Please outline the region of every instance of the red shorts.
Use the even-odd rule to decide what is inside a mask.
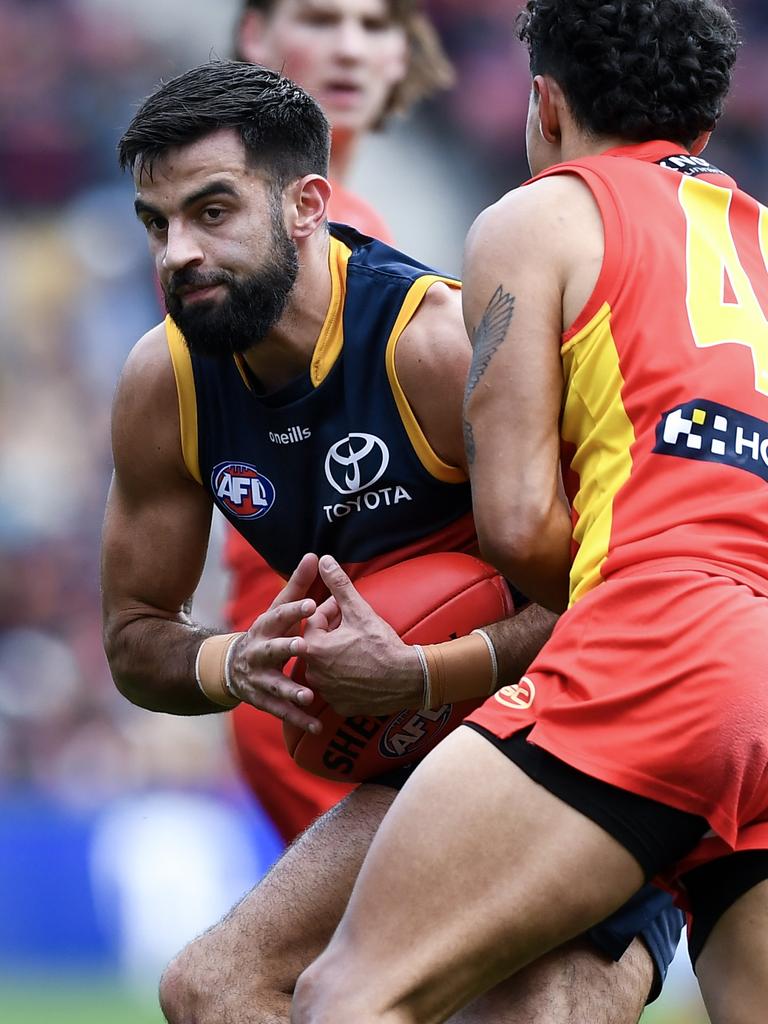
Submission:
[[[503,688],[468,718],[503,739],[530,725],[529,740],[582,772],[632,792],[707,819],[717,839],[705,838],[682,869],[737,849],[768,848],[768,599],[738,581],[700,571],[658,571],[645,565],[599,585],[562,616],[552,636],[519,685]]]
[[[241,772],[259,801],[278,829],[283,839],[288,843],[341,799],[355,787],[316,776],[297,766],[288,753],[283,740],[282,721],[245,703],[237,707],[230,715],[235,752]]]
[[[313,775],[298,767],[289,754],[283,741],[282,722],[271,715],[244,704],[237,707],[230,715],[234,753],[243,777],[288,844],[318,817],[333,806],[354,787],[337,783]],[[232,572],[232,592],[227,611],[228,617],[234,630],[247,630],[258,615],[268,608],[285,583],[234,529],[228,527],[225,554],[225,559]]]
[[[285,585],[285,580],[269,566],[266,562],[234,528],[227,524],[224,554],[225,564],[231,575],[231,590],[226,612],[227,619],[235,630],[247,630],[258,615],[267,609]]]

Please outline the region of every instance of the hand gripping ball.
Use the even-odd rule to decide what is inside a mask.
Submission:
[[[445,642],[515,613],[507,583],[491,566],[475,557],[457,552],[425,554],[360,578],[354,585],[378,614],[387,621],[406,643],[432,644]],[[317,736],[284,722],[284,737],[288,750],[299,765],[312,773],[339,781],[356,782],[368,780],[421,758],[460,723],[485,697],[429,710],[407,709],[393,715],[341,717],[318,694],[308,712],[322,721],[323,729]],[[303,682],[304,664],[298,658],[291,676]]]

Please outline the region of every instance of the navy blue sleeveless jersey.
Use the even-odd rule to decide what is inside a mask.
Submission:
[[[462,470],[443,463],[427,442],[396,378],[395,357],[396,343],[432,284],[439,280],[454,288],[460,285],[381,243],[340,225],[332,225],[329,258],[333,297],[307,373],[278,392],[263,397],[255,393],[245,364],[237,357],[223,360],[191,354],[171,319],[165,322],[179,396],[183,452],[189,472],[207,489],[225,516],[274,569],[287,576],[305,552],[330,553],[346,566],[364,571],[431,550],[475,550],[469,484]]]

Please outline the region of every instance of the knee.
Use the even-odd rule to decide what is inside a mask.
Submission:
[[[345,992],[339,983],[341,975],[328,964],[326,956],[322,956],[300,974],[295,987],[291,1013],[291,1024],[336,1024],[341,1020],[354,1020],[360,1024],[365,1024],[346,1005]]]
[[[161,1008],[169,1024],[220,1024],[222,1004],[231,1001],[235,995],[229,974],[228,965],[209,948],[204,935],[187,946],[172,960],[162,975],[159,990],[159,1000]]]
[[[413,1017],[392,1009],[384,1009],[376,994],[365,985],[355,983],[356,973],[344,953],[328,949],[300,975],[295,986],[290,1019],[291,1024],[337,1024],[341,1021],[361,1024],[413,1024]]]
[[[159,989],[159,1000],[162,1011],[169,1024],[197,1024],[198,1018],[194,1008],[197,1001],[194,983],[194,975],[189,969],[189,965],[185,950],[176,957],[168,966],[161,977]]]
[[[325,1019],[321,1014],[320,1009],[323,989],[322,968],[316,961],[301,973],[296,983],[294,991],[291,1009],[291,1024],[316,1024]]]

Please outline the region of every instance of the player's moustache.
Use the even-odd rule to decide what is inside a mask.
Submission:
[[[223,284],[231,284],[233,280],[233,275],[223,271],[216,272],[202,273],[192,268],[182,268],[172,274],[166,287],[166,293],[170,298],[178,299],[180,289],[200,289]]]

